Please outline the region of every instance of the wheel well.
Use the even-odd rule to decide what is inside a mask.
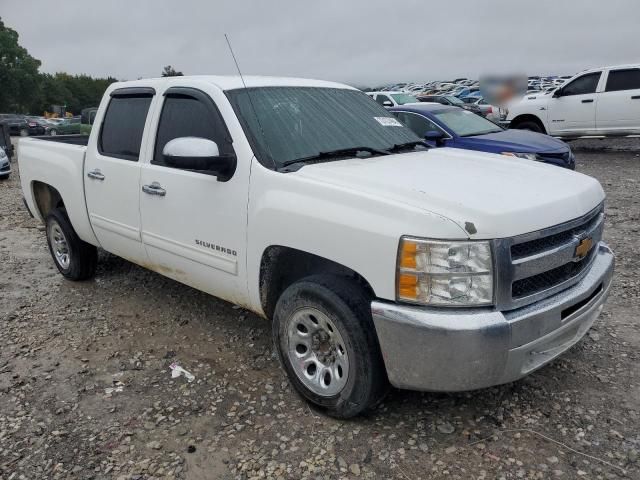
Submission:
[[[349,268],[320,256],[288,247],[280,246],[270,246],[264,252],[261,259],[259,284],[260,290],[260,297],[263,310],[268,318],[272,318],[278,299],[285,290],[296,281],[311,275],[320,274],[331,274],[351,278],[363,286],[368,295],[372,298],[376,295],[371,286],[361,275]]]
[[[530,114],[524,114],[516,117],[511,121],[510,127],[517,128],[518,124],[529,121],[538,124],[544,133],[546,133],[546,130],[542,122],[537,116]]]
[[[52,209],[57,208],[64,208],[64,203],[60,194],[54,187],[39,181],[34,181],[32,185],[34,200],[40,217],[44,220]]]

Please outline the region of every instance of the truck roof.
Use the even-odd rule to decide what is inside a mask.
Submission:
[[[243,76],[244,82],[239,75],[224,76],[204,75],[194,75],[190,76],[183,76],[143,79],[131,81],[119,82],[111,84],[109,90],[126,87],[147,86],[151,87],[158,86],[170,85],[174,83],[184,84],[186,82],[203,82],[215,85],[222,90],[231,90],[247,87],[295,86],[332,88],[351,89],[355,88],[340,83],[318,80],[290,77],[255,76],[251,75]]]
[[[627,64],[608,66],[597,67],[595,68],[590,68],[582,71],[581,73],[600,71],[607,69],[608,70],[612,69],[629,68],[639,68],[640,64],[635,63],[637,64]]]

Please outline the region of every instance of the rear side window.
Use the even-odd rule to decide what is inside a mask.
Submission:
[[[562,88],[562,95],[566,96],[586,94],[590,94],[595,92],[602,72],[595,72],[593,73],[586,74],[574,80],[566,86]]]
[[[612,91],[633,90],[640,89],[640,69],[626,69],[622,70],[614,70],[609,72],[605,91]]]
[[[429,132],[435,132],[440,133],[443,131],[435,125],[432,121],[418,114],[407,112],[393,112],[398,119],[412,130],[420,137],[424,137]]]
[[[385,95],[381,95],[379,93],[376,97],[376,102],[382,105],[386,102],[392,103],[394,102],[391,102],[390,98]]]
[[[99,142],[99,152],[103,155],[133,161],[138,161],[144,129],[145,122],[152,98],[149,94],[144,96],[130,96],[112,97],[108,106],[102,125]]]
[[[221,155],[234,154],[230,137],[225,124],[215,105],[211,99],[203,93],[194,89],[178,88],[175,91],[182,92],[193,91],[193,97],[187,93],[168,93],[165,99],[158,127],[153,164],[166,166],[162,152],[166,144],[173,139],[183,137],[199,137],[215,141]]]

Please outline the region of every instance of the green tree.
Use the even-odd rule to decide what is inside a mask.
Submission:
[[[0,18],[0,112],[27,112],[32,102],[32,94],[38,90],[40,81],[38,69],[42,63],[28,54],[27,50],[18,44],[18,33],[4,24]]]
[[[183,74],[181,71],[177,71],[170,65],[166,65],[168,66],[165,66],[161,75],[163,77],[179,76],[183,76]]]

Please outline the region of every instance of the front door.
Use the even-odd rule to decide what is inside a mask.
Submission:
[[[640,134],[640,68],[611,69],[608,73],[605,90],[599,94],[596,116],[596,126],[599,132],[605,134]]]
[[[151,268],[165,275],[204,291],[233,302],[239,302],[246,297],[246,281],[241,280],[244,276],[247,211],[250,157],[245,158],[239,152],[235,152],[231,137],[215,102],[209,94],[195,88],[171,87],[164,94],[164,102],[158,118],[155,145],[149,144],[148,160],[142,165],[140,204],[142,219],[142,238],[149,256]],[[214,140],[223,155],[238,154],[237,167],[232,177],[226,181],[218,181],[217,177],[210,174],[180,169],[166,165],[162,150],[170,140],[183,137],[196,137]],[[228,102],[221,91],[211,91],[218,102]]]
[[[602,72],[590,72],[575,79],[561,89],[561,96],[550,98],[548,104],[548,113],[549,135],[570,133],[578,135],[587,135],[595,133],[595,117],[597,98],[596,90]]]
[[[139,156],[149,109],[154,93],[153,89],[137,88],[124,88],[113,92],[102,121],[97,142],[91,142],[86,154],[84,183],[88,214],[95,234],[101,245],[105,250],[137,263],[145,263],[146,253],[142,244],[139,212],[140,172]]]

